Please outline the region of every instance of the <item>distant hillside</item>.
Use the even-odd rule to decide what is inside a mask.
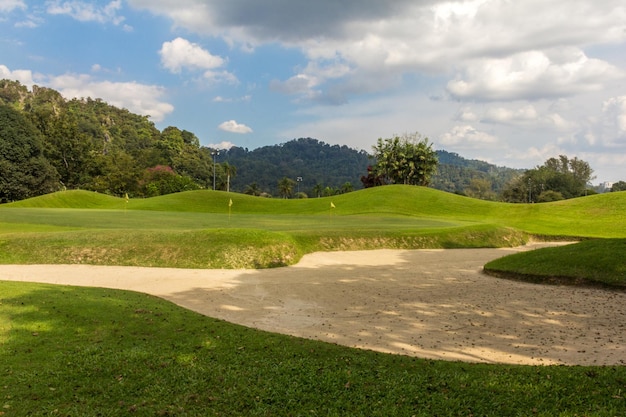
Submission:
[[[296,181],[295,192],[299,186],[301,192],[305,192],[311,196],[315,196],[314,187],[319,184],[322,188],[342,189],[348,182],[353,189],[362,189],[360,177],[366,174],[368,165],[372,163],[369,155],[365,152],[352,149],[346,146],[330,145],[312,138],[298,138],[280,145],[266,146],[249,151],[243,148],[235,147],[226,152],[222,160],[226,161],[237,168],[236,176],[232,179],[232,190],[244,192],[247,186],[253,183],[257,184],[261,191],[276,194],[277,184],[282,178],[286,177]],[[302,180],[297,182],[299,176]]]
[[[300,191],[305,192],[310,196],[315,196],[314,187],[318,184],[324,188],[328,187],[335,190],[340,190],[349,182],[354,190],[363,188],[360,178],[367,173],[367,167],[375,162],[367,152],[355,150],[346,146],[330,145],[312,138],[300,138],[279,145],[265,146],[251,151],[237,147],[232,148],[220,157],[220,161],[226,161],[237,168],[237,172],[232,181],[232,190],[243,193],[250,184],[256,183],[262,191],[274,194],[279,181],[285,177],[295,180],[301,176]],[[472,193],[472,186],[481,185],[488,188],[483,194],[490,194],[492,198],[487,195],[474,195],[480,198],[493,199],[510,179],[524,171],[494,165],[483,161],[466,159],[454,153],[438,149],[437,154],[439,161],[438,172],[433,178],[432,187],[441,190],[461,194]]]
[[[495,199],[509,181],[513,178],[523,173],[526,170],[515,169],[493,165],[483,161],[466,159],[455,153],[451,153],[443,150],[438,150],[437,153],[439,160],[438,172],[433,178],[431,187],[441,190],[461,194],[465,194],[484,199]]]
[[[278,182],[287,177],[293,182],[292,193],[303,192],[312,197],[362,189],[361,176],[367,175],[367,167],[374,163],[368,152],[338,145],[330,145],[313,138],[298,138],[279,145],[265,146],[252,150],[236,147],[221,152],[214,167],[212,149],[201,145],[194,133],[171,126],[159,131],[149,119],[115,107],[97,98],[65,99],[59,92],[49,88],[34,86],[30,89],[16,81],[0,80],[0,146],[3,150],[0,165],[5,166],[0,183],[0,201],[13,201],[66,189],[83,189],[116,196],[147,197],[197,189],[227,189],[230,174],[230,191],[264,193],[275,196],[280,195]],[[432,184],[434,188],[484,199],[494,199],[507,181],[520,172],[479,161],[465,159],[454,153],[438,151],[440,166]],[[32,155],[24,157],[24,149],[30,150]]]

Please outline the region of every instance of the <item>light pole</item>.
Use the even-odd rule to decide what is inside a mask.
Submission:
[[[211,154],[213,158],[213,190],[216,190],[216,156],[219,155],[219,150],[214,150],[216,151],[212,151]]]

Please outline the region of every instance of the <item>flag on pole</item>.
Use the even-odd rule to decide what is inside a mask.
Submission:
[[[129,201],[129,197],[127,193],[125,193],[125,202],[128,203]]]
[[[230,199],[229,202],[229,207],[232,207],[233,203],[232,199]]]
[[[331,202],[330,205],[331,208],[335,208],[335,206],[333,202]]]

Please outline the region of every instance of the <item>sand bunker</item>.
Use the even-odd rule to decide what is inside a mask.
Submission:
[[[144,292],[167,299],[181,306],[209,316],[260,329],[366,349],[426,358],[475,362],[525,364],[612,365],[626,363],[626,293],[598,289],[540,285],[499,279],[482,274],[482,266],[488,261],[529,247],[510,249],[388,250],[318,253],[307,255],[296,266],[264,270],[186,270],[182,269],[72,265],[0,265],[0,279],[123,289]]]

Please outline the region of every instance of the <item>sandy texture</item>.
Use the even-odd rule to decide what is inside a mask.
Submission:
[[[384,250],[307,254],[297,266],[266,270],[185,270],[181,269],[71,265],[0,266],[0,279],[125,289],[153,294],[200,313],[251,327],[355,347],[435,359],[522,364],[613,365],[626,363],[626,293],[595,289],[537,285],[494,278],[481,273],[482,267],[488,261],[525,248],[510,249],[410,250]]]

